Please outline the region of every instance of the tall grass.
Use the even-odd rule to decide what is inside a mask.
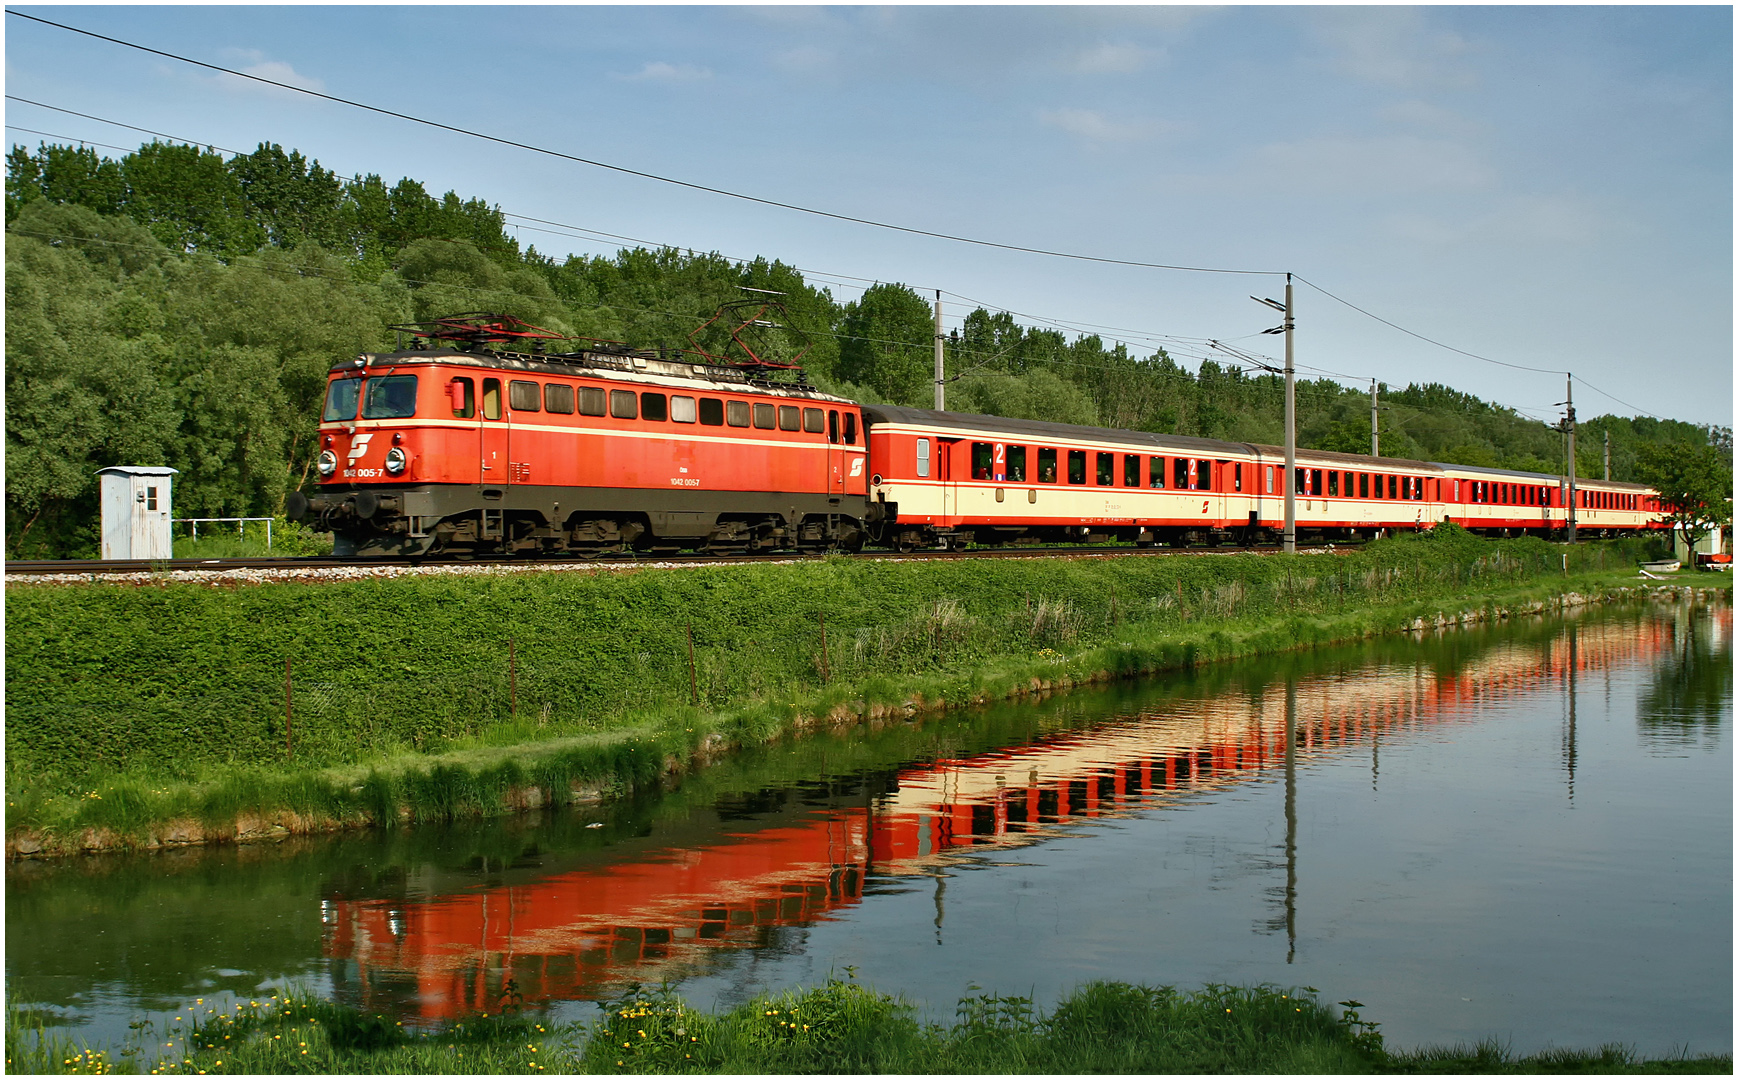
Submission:
[[[387,1015],[365,1013],[301,994],[255,1000],[223,1012],[200,1002],[159,1030],[147,1020],[134,1026],[140,1034],[125,1048],[88,1048],[43,1032],[15,1009],[7,1014],[7,1068],[18,1073],[141,1071],[155,1074],[278,1073],[377,1074],[695,1073],[718,1074],[901,1073],[1075,1073],[1668,1072],[1731,1072],[1730,1055],[1643,1060],[1619,1045],[1591,1051],[1556,1050],[1518,1059],[1497,1044],[1391,1053],[1357,1001],[1323,1005],[1310,988],[1208,986],[1195,991],[1100,981],[1081,986],[1045,1015],[1024,998],[984,994],[960,1000],[954,1024],[919,1024],[909,1003],[850,981],[829,978],[822,986],[763,995],[719,1015],[697,1011],[671,992],[638,990],[606,1005],[600,1022],[556,1025],[527,1010],[510,984],[494,1011],[430,1029],[411,1028]]]

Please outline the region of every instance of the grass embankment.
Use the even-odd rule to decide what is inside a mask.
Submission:
[[[871,721],[1238,657],[1547,607],[1569,593],[1601,597],[1632,582],[1639,545],[1623,542],[1566,549],[1535,540],[1480,541],[1448,526],[1346,554],[891,563],[838,558],[799,564],[656,571],[404,577],[389,580],[218,588],[191,584],[10,587],[7,605],[7,850],[48,853],[280,835],[385,822],[446,819],[570,801],[653,781],[731,745],[761,742],[813,724]]]
[[[1076,990],[1046,1016],[1024,998],[983,995],[961,999],[953,1025],[918,1023],[908,1002],[834,978],[820,987],[762,996],[719,1015],[696,1011],[670,993],[642,993],[608,1004],[601,1023],[559,1025],[521,1011],[508,999],[501,1014],[476,1016],[428,1032],[305,996],[257,1001],[222,1012],[208,1007],[176,1017],[163,1032],[142,1021],[135,1044],[119,1048],[91,1048],[48,1034],[16,1011],[7,1018],[7,1072],[43,1073],[122,1071],[190,1075],[206,1073],[446,1074],[627,1073],[785,1074],[812,1073],[1102,1073],[1731,1072],[1730,1056],[1640,1060],[1620,1045],[1515,1058],[1494,1042],[1475,1047],[1391,1053],[1356,1001],[1324,1006],[1311,990],[1212,986],[1190,993],[1118,983],[1091,983]]]

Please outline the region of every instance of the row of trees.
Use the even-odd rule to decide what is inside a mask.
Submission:
[[[778,261],[733,262],[718,255],[638,249],[558,261],[516,243],[498,209],[478,198],[433,197],[415,180],[342,179],[300,154],[272,144],[229,158],[197,147],[150,143],[116,161],[68,146],[15,147],[7,157],[7,550],[10,557],[50,557],[95,552],[97,469],[113,464],[167,464],[180,470],[175,503],[180,517],[277,514],[285,494],[307,481],[326,370],[335,359],[393,346],[391,325],[464,311],[497,310],[564,334],[649,346],[729,348],[723,320],[690,335],[744,287],[782,292],[785,311],[756,347],[771,360],[799,359],[813,383],[858,400],[926,406],[933,400],[933,313],[926,299],[902,284],[877,284],[844,304]],[[1210,362],[1188,371],[1162,351],[1137,357],[1125,345],[1018,323],[1008,313],[972,311],[945,344],[950,409],[1267,443],[1282,441],[1283,389],[1280,379]],[[1554,472],[1563,466],[1562,436],[1544,424],[1438,384],[1383,391],[1382,450],[1394,456]],[[1613,478],[1640,479],[1644,447],[1671,443],[1730,456],[1730,432],[1670,421],[1605,416],[1583,423],[1579,471],[1600,476],[1603,432],[1611,432]],[[1299,383],[1299,445],[1356,452],[1369,449],[1369,395],[1323,378]]]

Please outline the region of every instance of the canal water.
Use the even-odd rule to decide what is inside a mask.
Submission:
[[[85,1040],[123,1044],[131,1022],[294,985],[422,1024],[518,1001],[560,1019],[585,1018],[635,984],[669,984],[699,1007],[724,1008],[757,994],[844,976],[908,997],[926,1018],[950,1020],[958,997],[980,991],[1032,997],[1042,1008],[1091,978],[1196,987],[1208,982],[1317,987],[1325,1001],[1356,998],[1398,1048],[1501,1038],[1516,1052],[1623,1041],[1645,1054],[1729,1052],[1732,1045],[1732,609],[1683,606],[1615,607],[1572,620],[1535,619],[1218,666],[1135,684],[768,747],[686,778],[679,790],[531,818],[245,847],[8,866],[6,888],[7,997]]]

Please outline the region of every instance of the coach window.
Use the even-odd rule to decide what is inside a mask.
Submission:
[[[1274,477],[1275,470],[1273,466],[1265,466],[1265,494],[1274,494],[1275,475]]]
[[[589,416],[603,416],[606,412],[606,395],[604,390],[598,387],[582,386],[578,388],[578,414]]]
[[[750,423],[750,408],[747,402],[735,400],[730,400],[725,403],[726,407],[726,420],[728,425],[734,427],[748,427]]]
[[[1069,450],[1067,464],[1067,480],[1069,484],[1082,485],[1086,483],[1086,472],[1087,466],[1085,450]]]
[[[1124,456],[1124,466],[1123,487],[1141,487],[1140,455],[1130,454]]]
[[[574,395],[572,386],[565,384],[545,384],[543,390],[545,411],[552,413],[569,414],[574,413]]]
[[[930,440],[924,438],[916,439],[916,468],[918,477],[929,477],[931,459],[930,454]]]
[[[1323,492],[1323,483],[1322,474],[1323,470],[1319,469],[1312,469],[1310,472],[1310,494],[1320,496]]]
[[[1239,462],[1234,464],[1234,491],[1243,492],[1243,464]]]
[[[509,383],[509,406],[513,411],[533,412],[540,411],[540,385],[534,382],[514,380]]]
[[[844,415],[844,441],[846,445],[857,445],[857,413],[847,410]]]
[[[993,463],[993,449],[990,443],[984,442],[972,442],[971,447],[971,475],[974,480],[987,480],[991,478]]]
[[[1057,450],[1054,448],[1040,447],[1038,451],[1038,481],[1044,483],[1053,483],[1057,481],[1058,471]]]
[[[649,421],[664,421],[668,419],[667,397],[664,393],[646,392],[641,394],[642,404],[642,418]]]
[[[450,380],[448,387],[452,402],[452,410],[455,417],[469,418],[475,415],[475,384],[471,378],[460,377]],[[341,417],[347,419],[354,417],[355,405],[353,401],[351,405],[351,417]],[[328,402],[327,413],[331,412],[331,404]],[[328,415],[325,419],[335,419]]]
[[[501,383],[499,379],[486,377],[483,381],[482,402],[483,418],[489,420],[501,420],[502,414]]]
[[[367,379],[361,418],[368,419],[388,419],[407,418],[415,415],[417,391],[417,375],[395,375]]]
[[[808,433],[823,433],[826,429],[826,422],[823,410],[816,408],[803,408],[803,430]]]
[[[1335,470],[1328,471],[1328,487],[1327,494],[1331,497],[1338,497],[1340,493],[1339,486],[1339,472]]]
[[[673,395],[670,400],[670,418],[673,422],[684,423],[695,423],[697,416],[696,401],[693,397],[687,396]]]
[[[1365,473],[1357,473],[1357,489],[1359,498],[1369,498],[1369,474]],[[1348,495],[1351,490],[1348,484]]]
[[[638,415],[638,400],[635,392],[624,390],[610,390],[610,415],[615,418],[628,419],[636,419]]]
[[[1302,495],[1307,493],[1307,487],[1306,470],[1300,467],[1295,469],[1294,482],[1294,494]]]
[[[1424,478],[1420,477],[1414,477],[1412,481],[1412,498],[1416,501],[1422,501],[1424,497]]]
[[[1394,499],[1398,497],[1397,490],[1398,478],[1392,474],[1387,477],[1387,498]]]
[[[1115,455],[1111,453],[1099,452],[1096,454],[1095,483],[1099,486],[1110,486],[1114,484]]]
[[[1166,482],[1166,459],[1161,456],[1150,456],[1149,461],[1149,485],[1155,489],[1164,489]]]
[[[779,428],[784,431],[798,431],[802,429],[801,409],[796,406],[780,405],[778,409]]]
[[[1172,487],[1177,490],[1186,490],[1189,486],[1189,459],[1179,457],[1172,459],[1173,469],[1173,480]]]
[[[1027,450],[1026,446],[1009,446],[1007,450],[1007,477],[1009,483],[1024,483],[1026,478]]]
[[[355,420],[358,412],[362,382],[361,378],[340,378],[330,383],[322,420],[328,422]],[[449,386],[461,383],[470,384],[470,379],[454,379]],[[459,414],[455,404],[455,415],[470,415],[470,413]]]
[[[1215,490],[1214,481],[1213,466],[1211,461],[1203,459],[1196,462],[1195,486],[1200,490],[1210,491]]]
[[[769,403],[758,403],[753,403],[754,428],[770,430],[776,427],[776,407]]]

